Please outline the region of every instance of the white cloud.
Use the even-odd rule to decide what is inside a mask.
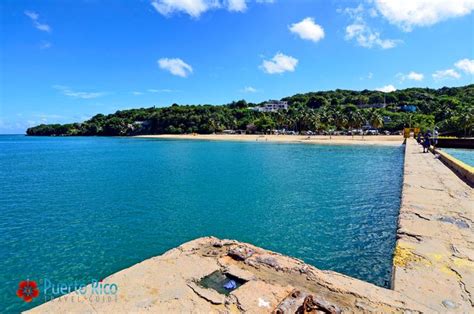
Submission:
[[[450,18],[463,16],[469,14],[474,8],[474,0],[375,0],[375,6],[379,13],[391,23],[398,26],[405,31],[410,31],[416,26],[429,26]]]
[[[459,69],[468,74],[474,74],[474,59],[469,60],[468,58],[460,60],[454,64]]]
[[[24,14],[29,17],[32,21],[34,26],[39,30],[47,32],[51,32],[51,28],[48,24],[42,23],[39,22],[39,14],[33,11],[25,11]]]
[[[408,72],[407,79],[411,80],[420,81],[422,81],[424,77],[424,75],[423,74],[412,71],[409,74]]]
[[[260,68],[265,72],[269,74],[273,74],[282,73],[287,71],[292,72],[294,71],[298,63],[297,59],[279,52],[270,60],[264,60]]]
[[[355,40],[359,45],[363,47],[368,48],[378,47],[382,49],[387,49],[394,48],[397,44],[401,42],[400,40],[388,39],[383,39],[378,31],[374,30],[367,24],[366,19],[367,13],[363,5],[359,3],[359,6],[352,8],[346,8],[343,10],[339,10],[347,15],[352,19],[352,23],[346,27],[345,32],[345,40]],[[375,16],[373,11],[369,10],[368,14],[372,17]]]
[[[166,16],[170,15],[176,12],[182,12],[187,14],[193,17],[199,17],[203,13],[212,8],[219,7],[219,1],[205,0],[154,0],[150,3],[155,9],[159,13]]]
[[[100,92],[81,92],[69,90],[65,90],[64,92],[63,90],[64,95],[77,98],[86,99],[90,99],[100,97],[104,95],[104,93]]]
[[[55,85],[52,87],[62,92],[63,95],[75,98],[87,99],[91,99],[95,98],[100,97],[106,94],[105,92],[89,92],[75,91],[70,88],[66,86],[59,85]]]
[[[459,79],[461,75],[453,69],[447,69],[445,70],[439,70],[432,74],[432,76],[435,80],[454,79]]]
[[[229,11],[240,12],[244,12],[247,8],[246,0],[228,0],[228,2],[227,7]]]
[[[316,42],[324,38],[325,34],[324,29],[320,25],[316,24],[313,18],[308,17],[297,23],[292,24],[289,28],[291,32],[297,34],[301,38],[306,40],[310,40]]]
[[[186,77],[193,72],[193,70],[191,66],[182,60],[178,58],[162,58],[158,60],[158,64],[160,68],[169,71],[171,74],[182,77]]]
[[[151,4],[157,12],[165,16],[169,16],[175,13],[184,13],[194,18],[198,18],[207,11],[215,9],[225,9],[232,12],[243,12],[247,10],[247,4],[250,0],[151,0]],[[256,0],[257,3],[273,3],[273,0]]]
[[[419,73],[412,71],[407,74],[399,73],[398,72],[397,77],[399,77],[401,81],[410,80],[417,81],[421,81],[424,79],[424,75],[421,73]]]
[[[391,85],[387,85],[382,87],[376,88],[377,91],[380,91],[386,93],[393,92],[397,90],[394,86],[390,84]]]
[[[137,91],[133,91],[132,94],[136,96],[142,95],[145,93]]]
[[[39,16],[39,14],[33,11],[26,11],[24,12],[31,20],[35,21],[38,20]]]
[[[249,86],[245,87],[241,90],[241,92],[248,93],[255,93],[259,91],[256,88]]]
[[[362,19],[362,15],[364,12],[364,6],[361,4],[360,4],[356,7],[352,8],[338,9],[337,12],[339,13],[343,13],[348,15],[355,20],[360,19]]]
[[[346,26],[346,32],[345,39],[350,40],[355,39],[360,46],[367,48],[379,47],[383,49],[387,49],[394,48],[399,42],[398,40],[388,39],[382,39],[379,32],[373,31],[369,26],[364,23],[357,23]]]

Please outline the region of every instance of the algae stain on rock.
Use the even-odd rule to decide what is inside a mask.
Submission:
[[[413,253],[413,246],[399,242],[398,242],[395,248],[393,263],[395,266],[405,268],[410,264],[415,263],[422,263],[426,265],[430,265],[431,264],[428,260],[421,256]]]

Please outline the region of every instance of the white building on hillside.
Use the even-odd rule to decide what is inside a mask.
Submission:
[[[269,100],[269,101],[265,103],[261,106],[259,106],[252,108],[252,110],[260,112],[276,112],[279,110],[287,110],[288,108],[288,103],[287,101]]]

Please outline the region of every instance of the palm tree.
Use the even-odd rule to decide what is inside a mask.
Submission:
[[[351,111],[348,117],[348,123],[352,128],[352,133],[351,131],[352,139],[354,136],[354,129],[360,129],[365,120],[363,116],[360,112],[359,110]]]
[[[295,117],[296,131],[299,132],[300,132],[306,127],[309,115],[308,114],[307,110],[301,109],[297,111]]]
[[[286,120],[286,115],[284,111],[282,110],[278,110],[276,114],[275,119],[277,129],[282,129],[283,125],[284,126],[287,119]]]
[[[328,130],[329,131],[330,139],[332,138],[332,133],[330,129],[330,127],[334,125],[335,121],[334,120],[334,113],[328,110],[329,111],[321,111],[319,118],[320,123],[324,129]]]
[[[304,129],[307,131],[311,129],[313,125],[314,111],[309,109],[305,109],[302,113],[302,118],[301,116],[302,121],[302,125],[301,129],[303,130]]]
[[[335,125],[337,129],[341,129],[347,126],[347,121],[348,123],[346,116],[339,106],[333,113],[333,118]]]
[[[310,123],[313,130],[320,132],[320,131],[324,129],[324,126],[322,122],[321,124],[321,118],[320,114],[313,111],[311,115]]]
[[[353,129],[356,127],[360,127],[362,124],[364,119],[359,110],[356,106],[352,105],[348,105],[343,109],[343,113],[345,116],[347,121],[347,125],[351,132],[352,138],[353,136]]]
[[[457,122],[459,125],[464,131],[464,136],[470,135],[471,132],[474,126],[474,108],[472,107],[468,107],[466,106],[461,109],[458,116],[456,117]]]
[[[369,122],[371,125],[373,127],[377,129],[382,128],[384,124],[384,121],[382,116],[379,111],[373,110],[369,113]]]
[[[291,129],[292,131],[296,131],[296,118],[295,120],[294,116],[288,116],[287,119],[288,129]]]
[[[412,128],[413,122],[413,114],[409,113],[410,114],[405,114],[403,118],[404,123],[405,127]]]

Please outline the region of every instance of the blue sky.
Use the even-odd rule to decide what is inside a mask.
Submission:
[[[311,91],[337,89],[381,89],[386,91],[415,86],[427,87],[460,86],[473,83],[474,67],[474,0],[367,0],[359,1],[301,0],[132,0],[37,1],[5,0],[0,3],[1,22],[0,133],[23,133],[28,126],[44,123],[63,123],[85,120],[97,113],[111,113],[121,109],[178,104],[221,104],[240,99],[256,102]]]

